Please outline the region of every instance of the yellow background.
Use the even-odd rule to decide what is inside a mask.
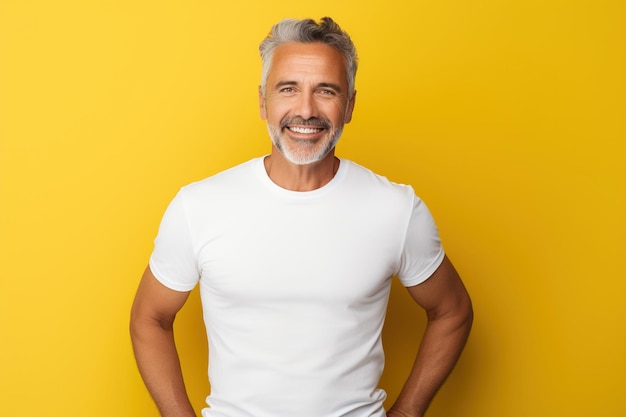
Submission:
[[[47,416],[129,417],[158,415],[135,369],[127,328],[130,304],[164,209],[179,187],[269,151],[269,140],[256,106],[260,67],[257,46],[273,22],[283,17],[333,16],[352,35],[361,55],[356,113],[340,144],[337,152],[398,182],[411,183],[434,212],[446,247],[472,294],[476,315],[474,331],[458,367],[431,407],[429,417],[626,416],[626,323],[624,258],[626,153],[626,8],[621,0],[555,1],[524,0],[434,1],[209,1],[1,0],[0,9],[0,417]],[[407,372],[425,319],[396,283],[384,335],[388,361],[382,383],[393,400]],[[208,391],[204,337],[196,292],[178,322],[177,336],[193,405],[199,410]]]

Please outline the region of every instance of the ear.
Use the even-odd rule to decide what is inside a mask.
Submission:
[[[352,115],[354,110],[356,98],[356,90],[355,90],[352,95],[352,96],[349,101],[347,106],[346,111],[344,123],[346,124],[350,122],[352,118]]]
[[[267,115],[265,102],[265,98],[263,94],[262,88],[260,85],[258,88],[259,103],[260,115],[262,120],[267,120]]]

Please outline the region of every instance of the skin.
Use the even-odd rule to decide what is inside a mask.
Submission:
[[[274,63],[268,76],[266,94],[259,88],[260,115],[271,126],[275,127],[282,146],[302,155],[318,155],[313,163],[295,164],[273,144],[271,153],[264,161],[269,177],[281,187],[295,191],[309,191],[323,186],[332,179],[340,163],[334,154],[334,147],[320,155],[336,132],[351,120],[356,95],[348,90],[344,61],[340,53],[330,46],[318,43],[304,44],[287,43],[277,48],[274,55]],[[421,284],[407,288],[412,297],[427,313],[428,323],[413,368],[395,404],[387,413],[387,417],[422,417],[434,396],[452,370],[464,346],[470,331],[473,316],[470,298],[458,274],[450,261],[446,257],[442,264],[430,278]],[[130,329],[136,360],[143,379],[163,417],[196,417],[186,392],[173,335],[173,325],[177,313],[187,300],[189,293],[171,290],[160,283],[148,267],[143,275],[132,307]],[[327,120],[328,127],[313,129],[301,122],[313,118]],[[299,120],[299,122],[281,126],[282,120]]]

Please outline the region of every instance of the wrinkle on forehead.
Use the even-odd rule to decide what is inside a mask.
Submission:
[[[287,43],[278,47],[274,53],[272,67],[268,75],[268,86],[274,90],[278,84],[289,82],[299,85],[304,84],[326,86],[338,86],[338,92],[346,92],[348,84],[345,69],[345,59],[342,54],[333,47],[322,43]]]

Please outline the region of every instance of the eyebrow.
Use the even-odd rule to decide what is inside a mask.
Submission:
[[[317,85],[319,86],[317,87],[329,88],[333,89],[339,93],[343,92],[342,91],[341,87],[339,85],[332,83],[321,83]]]
[[[320,83],[315,87],[320,88],[328,88],[333,89],[338,92],[336,93],[341,93],[342,91],[341,87],[338,85],[333,83],[329,83],[323,82],[324,83]],[[277,83],[274,87],[276,89],[280,89],[278,88],[289,86],[294,86],[298,84],[296,81],[292,81],[286,80],[285,81],[281,81]]]

